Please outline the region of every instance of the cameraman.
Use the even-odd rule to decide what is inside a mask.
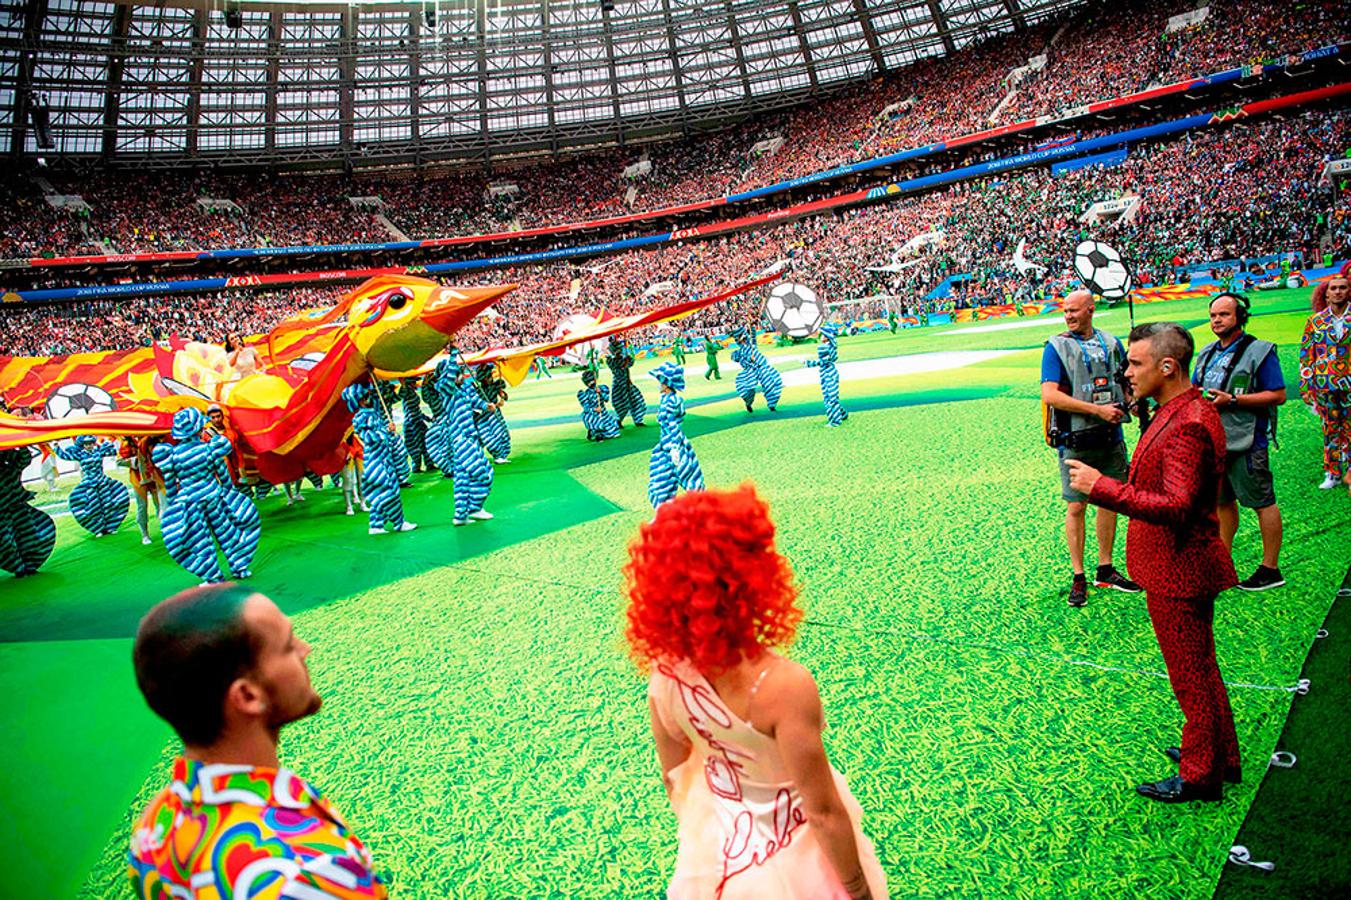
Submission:
[[[1286,387],[1274,344],[1257,339],[1244,331],[1250,315],[1247,298],[1227,291],[1212,299],[1209,310],[1211,329],[1217,339],[1199,352],[1191,380],[1215,406],[1226,434],[1226,472],[1221,484],[1218,511],[1221,539],[1231,549],[1239,518],[1238,504],[1256,511],[1264,555],[1257,571],[1236,586],[1255,592],[1285,584],[1277,564],[1282,538],[1282,520],[1276,501],[1268,455],[1269,429],[1276,407],[1286,402]]]
[[[1084,560],[1087,496],[1071,488],[1066,460],[1081,460],[1093,468],[1123,481],[1127,475],[1128,460],[1121,422],[1126,418],[1127,397],[1121,376],[1125,369],[1126,353],[1119,339],[1092,326],[1094,303],[1091,293],[1082,289],[1069,294],[1061,305],[1068,331],[1051,338],[1043,352],[1041,382],[1042,402],[1052,408],[1052,431],[1059,456],[1063,499],[1067,501],[1066,536],[1074,575],[1067,601],[1070,606],[1081,607],[1087,603],[1087,586]],[[1140,586],[1118,573],[1112,561],[1117,519],[1115,512],[1099,508],[1096,513],[1098,556],[1095,585],[1133,593],[1141,591]]]

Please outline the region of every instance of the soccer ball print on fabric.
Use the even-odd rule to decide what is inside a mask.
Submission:
[[[803,338],[815,333],[824,319],[823,309],[814,290],[804,285],[784,281],[772,289],[765,305],[765,312],[775,330],[788,337]]]
[[[83,383],[69,383],[60,386],[47,397],[44,408],[48,419],[60,419],[116,410],[116,405],[111,395],[101,387]]]
[[[1132,275],[1118,252],[1108,245],[1090,240],[1081,242],[1075,249],[1074,267],[1077,274],[1089,290],[1106,298],[1120,298],[1126,296],[1132,288]]]

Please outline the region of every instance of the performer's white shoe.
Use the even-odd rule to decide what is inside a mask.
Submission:
[[[368,529],[368,534],[373,535],[382,535],[388,533],[386,529],[382,527],[378,528],[376,527],[372,527]]]
[[[460,518],[456,518],[452,520],[454,526],[461,526],[471,524],[474,522],[470,519]]]
[[[153,543],[152,539],[148,536],[143,536],[141,541],[142,545],[150,545]]]
[[[492,461],[496,464],[508,464],[512,461],[508,458],[502,457],[504,458],[497,458]]]
[[[481,509],[480,510],[470,513],[469,518],[483,521],[490,520],[494,518],[493,514],[485,510]]]
[[[396,530],[400,532],[410,532],[417,529],[417,524],[406,521]]]
[[[350,506],[345,509],[345,515],[350,516],[354,516],[354,509]]]
[[[1331,473],[1326,473],[1325,478],[1319,486],[1320,489],[1325,490],[1331,489],[1337,486],[1338,482],[1336,476]]]

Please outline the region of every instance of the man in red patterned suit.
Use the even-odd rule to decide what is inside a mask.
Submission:
[[[1179,763],[1179,775],[1136,787],[1141,795],[1159,801],[1220,800],[1223,782],[1239,782],[1240,760],[1232,714],[1216,658],[1213,625],[1215,596],[1237,582],[1232,560],[1220,538],[1216,508],[1219,486],[1224,475],[1226,439],[1217,411],[1188,380],[1195,342],[1185,329],[1174,323],[1148,323],[1131,331],[1127,373],[1136,397],[1153,399],[1160,405],[1153,422],[1136,447],[1126,482],[1107,477],[1083,463],[1070,460],[1072,488],[1088,495],[1090,503],[1128,515],[1127,562],[1129,576],[1145,588],[1149,613],[1173,689],[1185,718],[1180,748],[1166,748],[1164,753]]]

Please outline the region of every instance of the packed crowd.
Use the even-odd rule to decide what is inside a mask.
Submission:
[[[470,350],[548,340],[560,319],[573,312],[628,313],[724,290],[779,264],[831,302],[878,299],[907,314],[1059,293],[1071,280],[1071,249],[1090,233],[1103,236],[1133,261],[1140,284],[1171,280],[1183,264],[1293,251],[1308,259],[1351,254],[1345,208],[1319,176],[1326,159],[1344,152],[1350,112],[1313,111],[1287,119],[1267,119],[1136,150],[1120,167],[1088,167],[1056,177],[1040,169],[955,186],[937,192],[699,242],[681,243],[590,260],[508,268],[459,276],[460,283],[515,282],[521,287],[495,307],[501,318],[480,318],[462,333],[461,344]],[[10,311],[0,320],[0,346],[20,355],[131,347],[163,334],[208,338],[223,331],[257,332],[297,310],[323,304],[340,288],[262,293],[239,292],[109,301]],[[692,331],[720,330],[748,316],[755,300],[743,298],[715,306],[683,322]],[[1092,228],[1080,219],[1090,204],[1132,195],[1142,197],[1134,219]],[[1019,241],[1026,241],[1025,257],[1047,272],[1033,282],[1017,272],[1011,258]],[[950,276],[964,276],[951,295],[934,293]]]
[[[649,174],[626,179],[621,172],[637,160],[632,151],[613,151],[502,172],[424,170],[396,177],[105,173],[49,176],[47,186],[5,179],[0,195],[13,214],[0,229],[0,258],[145,252],[213,247],[334,244],[505,231],[576,222],[667,207],[756,187],[989,127],[992,122],[1015,121],[1197,74],[1349,38],[1351,17],[1337,0],[1306,0],[1296,16],[1273,0],[1244,0],[1212,7],[1206,21],[1177,33],[1165,34],[1167,17],[1192,8],[1190,0],[1132,0],[1127,11],[1119,4],[1095,6],[1069,19],[998,37],[939,60],[928,60],[789,112],[646,150]],[[89,211],[72,213],[50,207],[40,194],[47,190],[84,197]],[[1010,72],[1044,51],[1048,65],[1015,85],[1007,84]],[[348,197],[379,197],[386,220],[374,210],[354,208]],[[213,211],[195,202],[202,196],[230,201],[236,207]],[[777,153],[756,153],[757,142],[776,136],[784,139]],[[515,184],[518,193],[493,193],[491,184]]]

